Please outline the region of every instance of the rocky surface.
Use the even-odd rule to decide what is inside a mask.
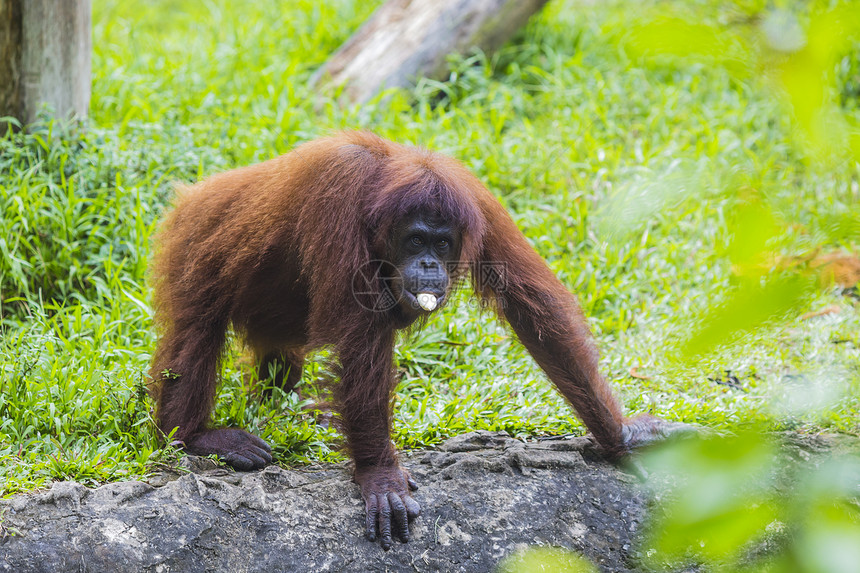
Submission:
[[[503,434],[479,432],[453,438],[438,451],[405,455],[403,462],[422,486],[414,496],[423,507],[408,544],[397,544],[388,552],[363,538],[364,507],[346,465],[287,470],[272,466],[256,472],[243,473],[207,466],[208,460],[196,460],[190,474],[158,476],[149,482],[121,482],[90,489],[76,483],[57,483],[48,491],[0,500],[0,571],[16,572],[107,571],[119,572],[290,571],[491,571],[504,556],[536,543],[578,549],[605,571],[631,571],[635,562],[635,540],[643,520],[646,498],[636,478],[598,460],[587,438],[557,439],[524,444]]]
[[[503,557],[533,545],[561,546],[579,551],[606,572],[636,571],[639,560],[636,546],[649,502],[652,512],[669,485],[651,475],[648,494],[639,479],[600,460],[589,438],[560,438],[523,443],[502,433],[476,432],[450,439],[438,451],[406,453],[402,461],[422,486],[415,494],[423,513],[412,526],[412,540],[386,551],[363,538],[364,507],[346,464],[287,470],[274,466],[246,474],[216,467],[211,460],[189,457],[187,472],[154,476],[149,482],[121,482],[90,489],[76,483],[58,482],[48,491],[0,500],[0,572],[153,572],[410,571],[492,572]],[[860,440],[847,436],[815,436],[787,433],[779,437],[780,466],[791,475],[827,459],[860,455]]]

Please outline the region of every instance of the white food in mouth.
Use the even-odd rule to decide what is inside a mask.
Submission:
[[[437,304],[437,297],[430,293],[420,293],[415,296],[420,307],[426,311],[432,311],[436,308]]]

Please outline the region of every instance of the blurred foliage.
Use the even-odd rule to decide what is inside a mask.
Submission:
[[[753,74],[761,74],[766,84],[784,104],[792,119],[793,142],[809,160],[825,167],[837,161],[857,161],[860,157],[860,125],[854,115],[843,113],[843,105],[852,88],[848,85],[859,57],[856,48],[860,39],[860,11],[853,2],[819,3],[795,4],[795,11],[784,7],[766,8],[762,5],[748,6],[743,25],[721,26],[711,22],[694,21],[661,10],[636,22],[630,33],[628,51],[637,59],[670,58],[722,66],[739,80],[746,81]],[[687,359],[705,353],[772,318],[782,317],[799,308],[815,288],[814,282],[785,276],[782,269],[751,264],[755,258],[759,264],[770,255],[787,229],[775,220],[771,206],[764,205],[747,191],[728,188],[727,193],[740,192],[735,213],[727,222],[727,230],[731,236],[728,254],[740,276],[734,290],[720,303],[710,305],[699,319],[701,327],[692,333],[681,347],[679,356]],[[845,226],[846,238],[860,238],[860,209],[853,209]]]
[[[811,468],[808,460],[790,461],[777,455],[780,445],[757,431],[748,430],[733,436],[690,440],[660,448],[647,454],[643,461],[655,482],[676,484],[656,502],[648,537],[641,545],[649,570],[676,570],[679,566],[693,564],[705,565],[707,571],[790,573],[852,573],[860,570],[860,457],[824,457]]]
[[[860,572],[860,459],[832,459],[810,471],[808,464],[789,464],[776,458],[775,444],[756,427],[730,437],[714,437],[664,446],[646,455],[645,464],[654,480],[676,484],[666,498],[659,500],[643,549],[649,570],[672,570],[691,564],[709,571],[749,571],[777,573]],[[757,73],[791,116],[792,142],[813,170],[825,170],[839,163],[860,160],[860,124],[851,110],[856,109],[860,10],[851,2],[825,3],[821,2],[755,10],[737,26],[722,26],[665,15],[636,24],[628,48],[638,58],[670,57],[721,65],[740,81],[748,82]],[[734,289],[719,303],[709,305],[703,312],[699,324],[681,346],[681,357],[690,360],[771,320],[797,311],[817,285],[813,278],[766,263],[779,260],[774,248],[788,231],[788,221],[778,222],[773,207],[762,202],[759,190],[741,189],[733,215],[726,222],[731,238],[725,251],[732,264]],[[795,396],[784,401],[807,414],[822,413],[833,388],[846,373],[831,372],[831,380],[819,386],[794,388]],[[856,203],[836,232],[853,242],[860,238],[860,209]]]
[[[570,551],[559,548],[547,547],[533,547],[507,557],[498,565],[497,573],[596,573],[597,569],[585,559]]]

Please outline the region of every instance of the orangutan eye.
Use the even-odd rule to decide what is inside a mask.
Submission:
[[[418,236],[413,236],[411,239],[411,243],[416,246],[420,246],[423,245],[423,240]]]
[[[437,241],[437,247],[440,249],[447,249],[449,245],[449,241],[444,239]]]

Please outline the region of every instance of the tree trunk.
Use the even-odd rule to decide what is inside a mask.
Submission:
[[[56,117],[65,118],[72,116],[85,117],[89,108],[91,73],[91,0],[0,0],[0,116],[12,116],[25,123],[35,120],[43,106],[48,106]]]
[[[21,0],[0,0],[0,117],[11,116],[19,117],[22,109],[20,83],[21,43]]]
[[[508,39],[535,13],[541,9],[548,0],[390,0],[379,8],[312,78],[313,82],[328,88],[343,86],[343,96],[355,103],[364,103],[385,88],[411,86],[417,77],[443,78],[447,70],[445,58],[448,54],[466,52],[478,48],[488,53],[498,48]]]

